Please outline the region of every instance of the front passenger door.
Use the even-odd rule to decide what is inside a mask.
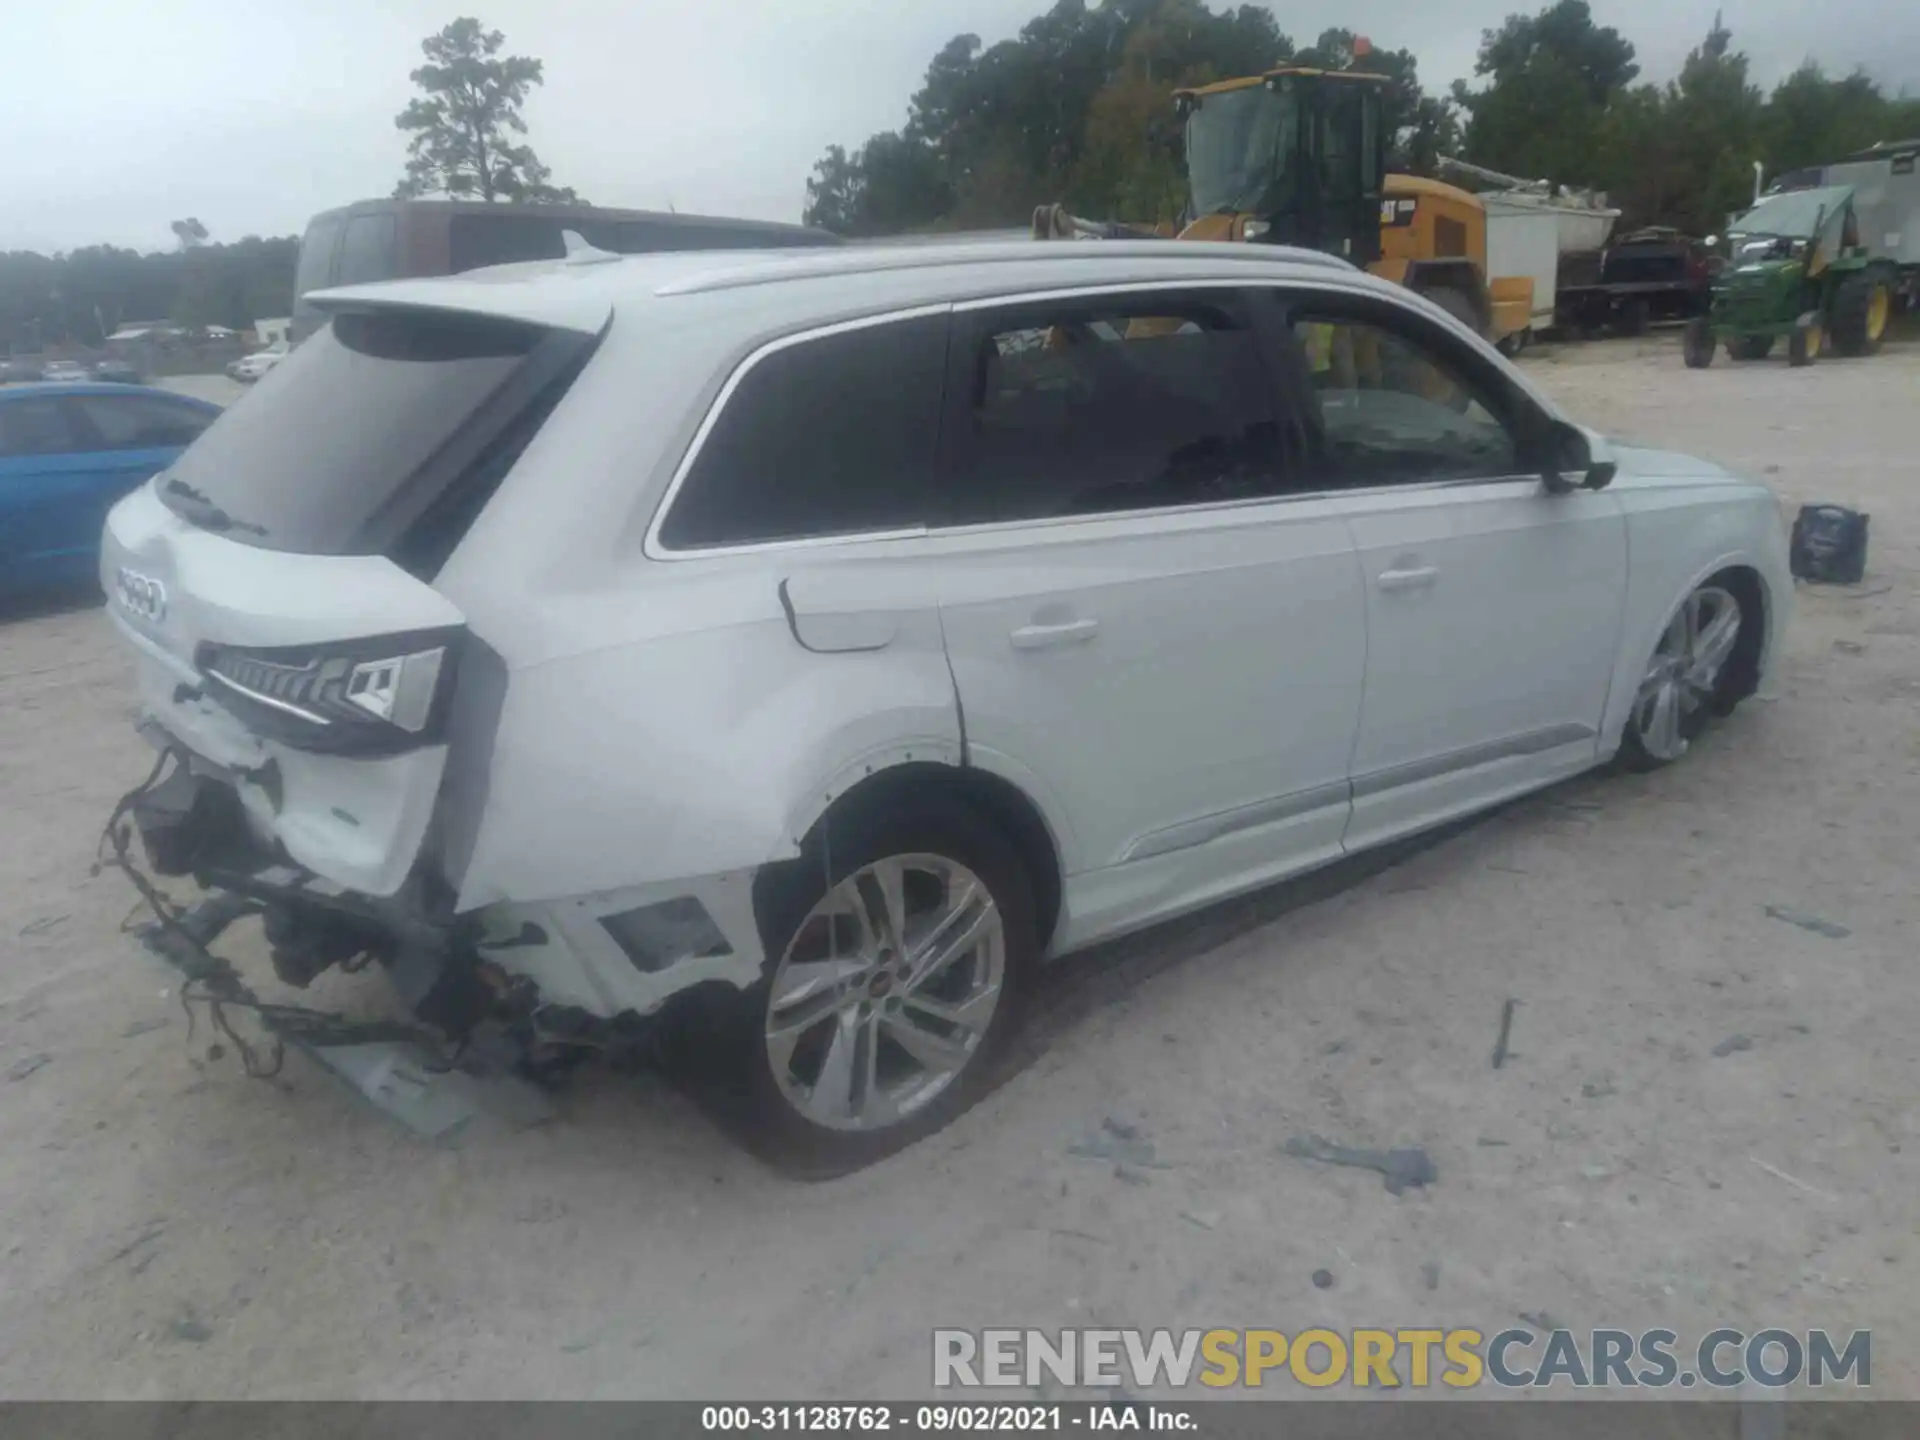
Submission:
[[[1620,502],[1606,491],[1547,492],[1534,457],[1543,416],[1497,365],[1408,305],[1303,293],[1285,297],[1288,364],[1313,436],[1310,484],[1340,493],[1357,547],[1366,596],[1368,645],[1364,698],[1352,762],[1353,812],[1346,843],[1353,850],[1433,825],[1593,764],[1620,629],[1628,559]]]

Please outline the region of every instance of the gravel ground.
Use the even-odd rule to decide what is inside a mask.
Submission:
[[[658,1080],[591,1074],[564,1097],[558,1124],[420,1144],[297,1056],[275,1083],[251,1082],[189,1037],[166,973],[118,933],[134,896],[116,875],[89,876],[94,840],[112,799],[143,772],[126,663],[95,608],[23,616],[0,628],[0,945],[0,1396],[912,1396],[928,1390],[934,1325],[1503,1326],[1542,1310],[1575,1327],[1873,1327],[1876,1393],[1920,1397],[1920,1139],[1913,879],[1919,785],[1920,344],[1795,372],[1778,362],[1686,372],[1670,335],[1533,353],[1524,363],[1582,419],[1625,437],[1701,453],[1772,479],[1787,504],[1819,497],[1875,513],[1869,581],[1857,590],[1806,590],[1772,696],[1747,706],[1677,767],[1652,777],[1590,777],[1507,809],[1402,860],[1270,893],[1063,965],[1048,980],[1024,1067],[951,1130],[865,1173],[822,1185],[771,1175]],[[1439,1166],[1438,1184],[1395,1199],[1374,1175],[1286,1157],[1283,1140],[1308,1131],[1354,1145],[1423,1145]],[[1130,1172],[1068,1152],[1111,1120],[1136,1129],[1164,1167]],[[1819,916],[1851,932],[1832,939],[1769,916],[1768,905]],[[1508,1064],[1489,1065],[1501,1008],[1517,999]]]

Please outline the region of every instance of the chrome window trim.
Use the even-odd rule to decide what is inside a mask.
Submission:
[[[660,531],[708,437],[745,377],[767,356],[800,344],[858,330],[942,314],[952,315],[1052,301],[1157,292],[1262,288],[1318,291],[1402,303],[1369,285],[1342,283],[1340,274],[1292,278],[1263,276],[1172,278],[1147,281],[1118,281],[926,304],[834,322],[779,336],[756,347],[737,365],[715,397],[676,468],[645,532],[641,551],[649,560],[683,562],[798,551],[853,544],[875,544],[951,536],[970,537],[1061,526],[1236,511],[1254,507],[1454,489],[1466,486],[1524,484],[1540,488],[1541,478],[1531,474],[1464,478],[1309,491],[1169,506],[947,526],[919,526],[680,549],[663,544]],[[1414,306],[1401,304],[1410,314],[1432,323]]]

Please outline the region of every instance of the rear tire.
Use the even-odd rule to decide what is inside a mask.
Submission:
[[[1849,277],[1840,284],[1834,299],[1831,328],[1834,348],[1842,356],[1870,355],[1879,351],[1892,311],[1892,290],[1886,276],[1878,270],[1865,270]]]
[[[1034,890],[1017,847],[983,816],[961,802],[938,797],[822,829],[761,893],[761,926],[768,959],[760,982],[728,1005],[721,1026],[721,1061],[743,1100],[750,1141],[771,1161],[794,1173],[821,1179],[867,1165],[945,1126],[983,1095],[1016,1019],[1038,948]]]

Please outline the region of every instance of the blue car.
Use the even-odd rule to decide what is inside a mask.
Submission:
[[[165,468],[221,413],[219,406],[158,389],[109,383],[48,383],[0,388],[0,596],[85,583],[95,578],[104,517],[116,501]]]

